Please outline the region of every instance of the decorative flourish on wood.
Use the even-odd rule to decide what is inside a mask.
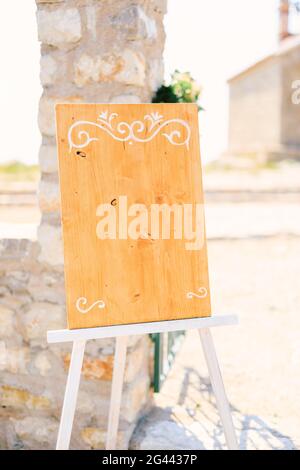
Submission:
[[[132,146],[133,142],[145,143],[150,141],[160,133],[168,140],[170,144],[177,146],[186,146],[188,149],[191,133],[190,125],[186,121],[177,118],[166,120],[157,112],[153,112],[144,116],[143,120],[130,122],[120,121],[113,125],[113,121],[118,117],[117,113],[108,114],[108,111],[103,111],[97,119],[97,122],[85,121],[75,121],[70,127],[68,133],[69,149],[70,153],[73,147],[79,149],[86,147],[93,141],[98,141],[99,139],[95,137],[90,137],[89,131],[83,130],[79,130],[77,136],[80,143],[73,142],[73,132],[75,128],[79,128],[85,125],[89,125],[95,127],[104,131],[108,134],[115,140],[121,142],[129,142]],[[180,128],[169,132],[161,132],[170,124],[175,124]],[[146,125],[149,122],[148,132],[151,134],[143,138],[143,133],[147,130]]]
[[[191,300],[191,299],[196,298],[202,299],[207,297],[208,293],[207,289],[204,287],[202,287],[198,289],[199,294],[198,294],[191,292],[187,293],[187,298]]]
[[[98,306],[99,309],[103,309],[106,306],[104,301],[102,300],[98,300],[93,303],[90,307],[84,308],[80,305],[87,305],[88,300],[84,297],[80,297],[82,298],[78,298],[76,302],[76,307],[79,312],[83,314],[87,314],[90,311],[95,307]]]

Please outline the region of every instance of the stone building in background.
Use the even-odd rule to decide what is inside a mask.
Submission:
[[[38,36],[41,43],[41,81],[43,88],[39,112],[39,126],[42,136],[42,141],[39,158],[41,173],[38,198],[42,217],[38,232],[38,243],[27,240],[0,240],[0,269],[1,273],[0,296],[0,447],[13,449],[32,448],[39,449],[54,448],[56,439],[70,355],[70,345],[46,345],[46,330],[66,327],[66,321],[59,193],[54,109],[57,102],[94,102],[129,103],[150,102],[153,94],[163,80],[163,56],[164,40],[163,18],[166,11],[166,0],[36,0],[37,10]],[[104,447],[113,364],[114,340],[88,341],[71,444],[71,448],[86,449]],[[137,421],[151,400],[150,369],[151,344],[148,336],[131,338],[128,354],[120,421],[119,447],[126,448]]]
[[[258,162],[263,163],[267,161],[291,158],[300,158],[300,105],[293,100],[295,90],[293,86],[300,77],[300,35],[293,36],[289,34],[288,27],[289,0],[282,0],[280,12],[279,47],[277,51],[235,76],[229,80],[230,99],[229,106],[229,142],[228,157],[248,157]]]

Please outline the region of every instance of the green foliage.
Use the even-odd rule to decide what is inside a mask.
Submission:
[[[154,96],[152,100],[153,103],[198,103],[199,98],[201,94],[201,87],[197,83],[191,76],[189,72],[182,73],[177,70],[171,75],[171,83],[168,85],[162,85],[157,91]],[[199,110],[204,109],[198,105]]]
[[[153,103],[178,103],[179,101],[178,97],[175,93],[172,86],[168,86],[162,85],[157,91],[152,100]]]
[[[17,161],[11,161],[13,162],[8,162],[0,165],[0,181],[6,180],[11,181],[36,181],[39,177],[39,169],[38,165],[27,165],[21,162]]]

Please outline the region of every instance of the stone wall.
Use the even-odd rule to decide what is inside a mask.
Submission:
[[[258,64],[229,82],[230,90],[229,117],[229,155],[238,156],[254,157],[263,161],[267,159],[269,154],[278,151],[280,144],[281,106],[281,87],[280,64],[277,58],[271,58]]]
[[[43,88],[39,112],[39,125],[42,136],[42,143],[39,157],[41,172],[38,197],[42,216],[38,232],[38,243],[27,240],[2,240],[0,246],[0,368],[1,372],[0,393],[0,448],[32,448],[39,449],[54,448],[70,356],[70,345],[46,345],[46,333],[48,329],[64,328],[66,324],[62,245],[60,221],[60,208],[55,133],[54,107],[57,102],[104,102],[131,103],[148,102],[163,78],[162,56],[164,43],[163,17],[166,10],[166,0],[37,0],[38,37],[41,42],[41,81]],[[88,342],[71,445],[74,448],[102,448],[104,443],[113,363],[114,340]],[[149,358],[151,354],[150,338],[144,336],[131,338],[126,369],[119,438],[119,448],[126,448],[138,418],[150,402],[150,387]]]
[[[268,57],[229,81],[230,93],[229,141],[228,155],[236,157],[253,157],[258,161],[278,160],[291,158],[300,159],[300,139],[299,116],[299,105],[292,103],[292,83],[300,78],[300,65],[299,54],[300,48],[299,39],[295,37],[283,42],[277,53]]]
[[[288,156],[300,158],[300,127],[299,123],[300,111],[300,105],[293,103],[292,96],[294,90],[292,87],[293,82],[300,79],[300,44],[298,48],[292,49],[282,56],[281,62],[282,66],[282,109],[281,142],[287,152]]]

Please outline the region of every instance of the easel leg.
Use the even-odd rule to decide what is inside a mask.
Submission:
[[[199,330],[202,345],[210,376],[212,386],[223,426],[228,449],[233,450],[238,450],[238,445],[231,414],[219,366],[213,341],[210,330],[205,328]]]
[[[110,405],[108,421],[108,426],[106,444],[106,450],[116,450],[117,433],[118,429],[120,412],[122,392],[124,377],[125,366],[126,362],[126,352],[127,350],[128,336],[116,337],[116,345],[114,361],[114,366],[112,384]]]
[[[63,406],[59,430],[57,442],[56,450],[68,450],[70,442],[71,435],[74,417],[80,380],[83,359],[85,347],[85,341],[81,340],[74,341],[73,346],[71,359],[65,393]]]

